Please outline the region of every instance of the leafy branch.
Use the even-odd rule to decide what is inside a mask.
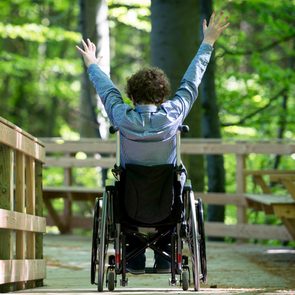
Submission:
[[[224,50],[224,52],[223,53],[216,56],[216,59],[219,58],[223,57],[225,55],[250,55],[254,53],[260,53],[268,50],[280,44],[293,39],[295,37],[295,33],[292,34],[287,36],[285,36],[278,40],[276,40],[268,44],[256,49],[250,49],[242,51],[232,51],[222,45],[220,45],[218,46]]]
[[[237,122],[221,123],[221,126],[224,127],[233,126],[242,125],[249,119],[262,112],[269,107],[272,103],[274,101],[284,93],[287,89],[288,88],[284,88],[282,89],[272,97],[269,100],[267,104],[260,108],[255,110],[256,111],[251,112],[242,118],[238,121]]]

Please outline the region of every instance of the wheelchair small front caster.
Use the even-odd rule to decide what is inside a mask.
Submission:
[[[187,269],[183,270],[182,275],[182,280],[181,285],[182,283],[182,289],[185,291],[187,291],[189,287],[189,271],[190,270]]]
[[[106,280],[107,287],[109,291],[113,291],[115,289],[116,281],[116,276],[115,271],[114,269],[110,269],[109,271],[108,269],[107,278],[107,282]]]

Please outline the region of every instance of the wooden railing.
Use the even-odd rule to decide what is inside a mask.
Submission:
[[[195,139],[183,139],[181,148],[182,154],[199,155],[233,155],[235,158],[235,179],[236,187],[234,193],[212,193],[196,192],[196,197],[202,197],[205,204],[229,205],[235,205],[237,209],[237,224],[226,224],[215,222],[206,222],[206,234],[212,236],[223,237],[268,239],[289,240],[293,239],[284,226],[279,226],[248,224],[246,215],[247,205],[245,196],[246,188],[246,162],[247,156],[251,154],[270,155],[276,154],[289,156],[295,153],[295,141],[283,141],[272,140],[256,142],[238,141],[230,141]],[[57,216],[52,207],[50,210],[55,216],[47,221],[51,224],[56,224],[56,220],[61,224],[60,230],[66,228],[61,226],[62,220],[68,220],[67,226],[77,226],[90,228],[92,222],[91,218],[81,220],[68,213],[71,207],[72,200],[83,200],[83,193],[85,193],[85,200],[92,200],[101,193],[101,189],[93,188],[77,187],[72,180],[72,169],[80,167],[97,167],[112,168],[115,162],[115,142],[111,140],[87,139],[83,139],[79,141],[64,141],[60,139],[42,139],[46,146],[46,166],[64,167],[66,176],[64,185],[60,188],[56,187],[48,187],[44,189],[44,198],[48,204],[50,199],[61,197],[68,200],[64,216]],[[84,159],[77,159],[75,155],[79,152],[83,152],[88,156]]]
[[[43,144],[38,140],[6,120],[0,117],[0,292],[5,292],[38,286],[42,286],[46,271],[45,262],[43,258],[43,234],[46,230],[46,220],[42,216],[43,212],[42,191],[42,164],[45,158],[45,152]]]

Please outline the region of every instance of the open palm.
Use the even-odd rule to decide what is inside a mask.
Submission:
[[[82,39],[82,43],[84,50],[77,46],[76,47],[81,54],[87,67],[91,64],[97,63],[98,61],[96,57],[96,47],[94,43],[89,40],[91,39],[87,39],[87,43],[83,40]]]

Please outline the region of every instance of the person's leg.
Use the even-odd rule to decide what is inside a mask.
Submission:
[[[167,260],[157,253],[155,251],[154,257],[155,261],[155,265],[154,266],[157,270],[157,272],[170,272],[171,268],[171,264],[170,261]],[[169,235],[167,235],[158,242],[157,245],[163,252],[165,252],[170,255],[171,253],[171,236]]]
[[[143,252],[132,259],[128,261],[126,265],[127,271],[133,274],[141,274],[145,272],[145,265],[146,259],[145,252]],[[135,236],[129,234],[126,238],[126,255],[130,254],[133,250],[138,249],[142,244],[140,240]]]

